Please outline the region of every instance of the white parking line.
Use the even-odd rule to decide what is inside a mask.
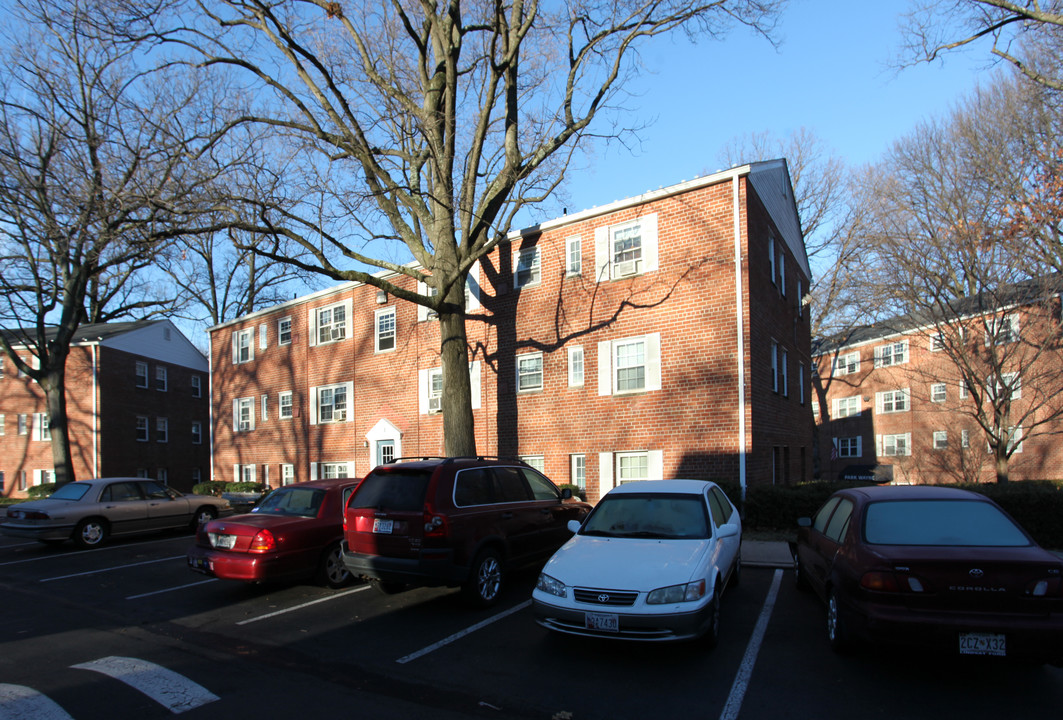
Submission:
[[[171,557],[134,563],[78,573],[42,579],[38,582],[48,582],[65,579],[90,575],[139,566],[171,561],[179,559],[186,559],[185,555]]]
[[[132,600],[166,593],[204,584],[216,582],[218,578],[212,578],[183,585],[155,591],[125,597],[126,600]]]
[[[263,615],[241,621],[235,624],[240,626],[256,622],[305,608],[320,603],[332,600],[354,593],[363,591],[369,589],[369,585],[363,585],[363,586],[325,597],[295,606]]]
[[[495,622],[530,606],[532,601],[530,599],[508,610],[491,617],[464,630],[448,637],[423,649],[398,659],[396,662],[400,664],[404,664],[423,656],[487,626]]]
[[[781,569],[776,569],[765,603],[755,626],[737,675],[733,684],[726,704],[720,716],[720,720],[735,720],[738,716],[763,639],[778,593],[783,572]]]
[[[67,713],[57,704],[46,696],[28,687],[9,684],[0,684],[0,717],[4,720],[72,720],[72,716]]]
[[[49,559],[58,559],[76,557],[82,557],[89,554],[101,552],[105,552],[124,549],[163,542],[171,542],[174,540],[182,540],[186,542],[190,539],[186,536],[181,537],[111,546],[86,550],[81,550],[73,552],[64,552],[46,555],[38,555],[34,557],[0,563],[0,567],[27,563],[32,562],[38,562]],[[38,543],[30,543],[33,545],[38,545]]]
[[[111,656],[86,663],[71,666],[72,668],[90,670],[104,674],[123,682],[139,691],[165,707],[175,714],[184,712],[217,700],[217,696],[184,676],[156,664],[134,658]]]

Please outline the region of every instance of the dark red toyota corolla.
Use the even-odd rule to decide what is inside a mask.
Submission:
[[[1000,506],[980,494],[952,488],[883,486],[842,490],[834,493],[813,518],[801,518],[797,541],[792,543],[798,587],[811,587],[827,605],[827,636],[834,649],[846,650],[858,639],[875,642],[938,647],[957,655],[1021,657],[1060,664],[1063,659],[1063,559],[1041,548]]]
[[[344,491],[356,487],[358,480],[351,478],[312,481],[285,486],[271,492],[249,513],[203,524],[198,529],[195,546],[187,554],[190,569],[219,578],[256,582],[312,579],[330,587],[339,587],[350,581],[351,577],[342,560],[343,516]]]

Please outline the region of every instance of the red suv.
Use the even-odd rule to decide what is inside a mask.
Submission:
[[[591,506],[572,498],[571,489],[561,490],[542,474],[522,462],[478,457],[401,459],[371,471],[349,497],[344,518],[344,563],[353,575],[372,581],[382,592],[390,593],[416,586],[461,586],[466,597],[475,605],[485,607],[495,602],[500,595],[506,570],[544,561],[572,535],[566,526],[570,520],[583,521]]]

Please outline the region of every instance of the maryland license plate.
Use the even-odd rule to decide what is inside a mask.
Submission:
[[[394,521],[390,519],[383,519],[375,518],[373,522],[373,533],[390,534],[393,532]]]
[[[607,632],[619,632],[618,614],[610,613],[601,613],[585,612],[585,627],[588,629]]]

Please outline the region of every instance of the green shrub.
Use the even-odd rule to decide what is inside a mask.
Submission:
[[[219,496],[225,491],[227,483],[223,481],[207,481],[195,485],[192,489],[193,494]]]
[[[567,489],[571,490],[573,497],[576,497],[583,501],[586,501],[586,491],[575,484],[561,484],[558,488],[562,490]]]
[[[263,483],[239,482],[231,482],[225,484],[225,492],[240,493],[258,493],[265,492],[267,486]]]
[[[45,483],[30,487],[27,491],[28,498],[32,500],[48,497],[56,490],[56,483]]]

